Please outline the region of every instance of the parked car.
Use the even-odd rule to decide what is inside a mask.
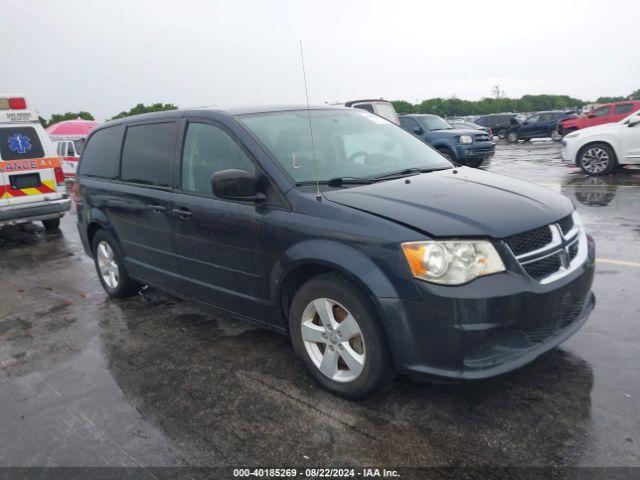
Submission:
[[[473,129],[456,129],[442,118],[436,115],[426,114],[412,114],[410,115],[400,115],[400,123],[403,128],[416,136],[426,143],[430,145],[446,158],[457,163],[473,167],[480,167],[484,161],[495,154],[495,144],[489,134]]]
[[[481,116],[473,122],[481,126],[490,128],[495,135],[502,139],[506,138],[507,133],[512,125],[512,119],[519,115],[515,113],[502,113],[498,114],[492,114]]]
[[[78,228],[85,251],[93,257],[99,280],[110,297],[134,295],[143,283],[291,336],[293,346],[315,380],[326,389],[349,398],[361,398],[386,385],[396,373],[475,379],[490,377],[518,368],[567,339],[583,325],[593,308],[594,242],[586,233],[570,199],[530,183],[466,167],[456,167],[415,136],[369,112],[351,108],[315,107],[310,109],[178,110],[128,117],[101,125],[89,136],[78,170]]]
[[[62,140],[53,142],[57,153],[61,160],[61,164],[65,178],[74,178],[76,174],[78,162],[84,145],[84,139],[78,140]]]
[[[489,127],[485,127],[470,121],[462,120],[448,120],[449,124],[456,129],[465,129],[480,130],[484,131],[491,136],[493,136],[492,129]]]
[[[545,112],[538,112],[531,115],[521,122],[514,119],[507,135],[508,142],[516,142],[519,140],[527,141],[533,138],[546,138],[550,137],[553,141],[560,141],[562,137],[558,130],[559,123],[562,119],[571,118],[575,118],[576,114],[574,112],[560,111],[549,111]]]
[[[622,121],[586,128],[570,133],[563,138],[561,153],[563,160],[574,162],[587,174],[596,176],[609,174],[616,166],[633,165],[640,165],[640,111],[636,111]]]
[[[381,99],[372,99],[368,100],[353,100],[344,103],[344,106],[354,108],[362,109],[380,116],[396,124],[399,124],[398,115],[392,103]]]
[[[607,104],[599,107],[586,115],[575,118],[569,118],[561,120],[559,124],[559,134],[564,135],[580,129],[603,124],[617,122],[627,117],[632,113],[640,110],[640,101],[625,101]]]
[[[71,207],[71,201],[65,193],[64,177],[60,162],[53,145],[39,121],[37,113],[29,107],[27,99],[21,95],[0,95],[0,227],[37,221],[41,221],[47,230],[54,230],[59,227],[60,219]]]

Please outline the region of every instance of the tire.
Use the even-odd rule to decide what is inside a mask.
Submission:
[[[42,222],[44,227],[47,231],[51,231],[58,230],[59,228],[61,219],[59,218],[52,218],[54,219],[50,219],[44,220]]]
[[[511,143],[515,143],[519,140],[519,136],[517,132],[513,131],[512,131],[507,134],[507,140]]]
[[[614,152],[609,145],[602,143],[593,143],[583,147],[578,154],[577,163],[584,173],[593,176],[600,176],[609,174],[614,169],[617,164],[617,160]]]
[[[92,244],[92,250],[97,274],[101,284],[108,295],[117,298],[123,298],[134,295],[141,288],[141,284],[132,280],[127,274],[122,260],[123,256],[112,236],[106,230],[99,230],[94,236]]]
[[[327,273],[313,278],[303,285],[293,297],[289,313],[289,325],[294,351],[303,361],[310,374],[318,384],[330,392],[352,400],[361,399],[382,388],[390,382],[395,373],[392,357],[382,325],[369,299],[359,288],[337,273]],[[346,337],[345,329],[352,333],[350,337]],[[319,316],[322,311],[324,320]]]
[[[552,140],[552,141],[557,142],[561,141],[563,137],[563,136],[559,131],[558,127],[557,127],[551,132],[550,136]]]
[[[504,128],[500,128],[497,133],[498,138],[501,139],[505,139],[507,135],[507,130]]]

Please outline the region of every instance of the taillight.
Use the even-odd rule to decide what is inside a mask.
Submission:
[[[10,109],[17,110],[21,110],[26,109],[26,99],[22,97],[12,97],[14,98],[9,98],[8,101]]]
[[[63,186],[64,184],[65,179],[64,177],[64,173],[61,167],[60,168],[59,166],[54,168],[54,171],[57,185],[59,186]]]

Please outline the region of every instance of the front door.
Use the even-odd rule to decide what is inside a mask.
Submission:
[[[520,127],[520,134],[519,132],[521,138],[530,138],[535,136],[538,128],[539,128],[539,124],[540,114],[528,118]]]
[[[640,164],[640,123],[633,126],[623,125],[620,132],[621,142],[621,154],[623,158],[620,163],[629,164]],[[631,122],[640,121],[640,113],[638,113],[634,116],[630,118]]]
[[[172,222],[175,246],[183,279],[183,291],[189,296],[227,310],[258,320],[267,320],[268,295],[264,273],[263,228],[261,207],[251,202],[232,201],[215,197],[212,192],[211,179],[215,172],[227,169],[242,169],[256,175],[257,169],[253,161],[225,128],[220,125],[203,121],[188,121],[186,127],[182,156],[180,190],[173,195]]]

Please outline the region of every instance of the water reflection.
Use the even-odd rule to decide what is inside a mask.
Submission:
[[[133,299],[118,303],[121,312],[102,322],[104,343],[109,369],[130,403],[174,440],[198,450],[204,464],[329,464],[382,464],[393,465],[496,464],[553,465],[568,464],[582,450],[590,423],[590,395],[594,378],[589,364],[558,348],[522,370],[488,381],[448,385],[420,385],[401,379],[385,391],[359,403],[342,400],[318,388],[296,360],[286,337],[229,320],[218,318],[192,306],[149,291],[146,300]]]

